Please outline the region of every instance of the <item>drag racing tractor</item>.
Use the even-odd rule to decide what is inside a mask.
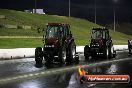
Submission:
[[[112,40],[109,34],[109,30],[105,28],[93,28],[92,30],[91,37],[91,41],[90,45],[86,45],[84,48],[84,55],[86,60],[89,60],[90,55],[93,59],[94,58],[100,56],[102,56],[107,59],[110,58],[111,58],[115,57],[115,53],[113,45]]]
[[[44,40],[43,51],[41,47],[37,47],[35,50],[35,58],[36,64],[42,64],[43,56],[44,58],[46,62],[46,63],[50,63],[57,62],[61,63],[61,64],[66,62],[69,63],[77,62],[78,60],[78,56],[76,54],[76,45],[73,37],[70,30],[70,26],[69,24],[57,23],[48,23],[45,30],[44,31]]]
[[[128,40],[128,46],[129,54],[131,54],[132,52],[132,40]]]

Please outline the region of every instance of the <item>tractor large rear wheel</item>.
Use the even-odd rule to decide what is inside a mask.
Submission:
[[[66,57],[66,48],[64,47],[62,48],[60,48],[58,55],[59,63],[61,64],[65,63]]]
[[[53,59],[54,57],[52,51],[50,54],[50,52],[44,57],[47,64],[49,64],[53,63]]]
[[[109,57],[109,48],[107,47],[105,47],[103,51],[103,52],[105,59],[108,59]]]
[[[42,65],[43,55],[42,48],[41,47],[37,47],[35,50],[35,60],[37,65]]]
[[[88,49],[90,49],[88,45],[87,44],[84,48],[84,52],[85,60],[88,61],[89,59],[90,54],[90,50]]]
[[[77,61],[78,63],[79,59],[80,58],[76,58],[76,46],[74,42],[72,43],[68,46],[67,55],[66,62],[70,64]]]
[[[76,46],[73,42],[70,46],[69,51],[69,62],[72,63],[76,61]]]
[[[112,46],[110,47],[109,48],[109,56],[108,57],[109,59],[114,58],[114,47]]]

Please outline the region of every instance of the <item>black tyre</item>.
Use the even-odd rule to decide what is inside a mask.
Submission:
[[[91,53],[91,56],[92,60],[90,61],[95,61],[97,59],[97,55],[95,53]]]
[[[76,46],[74,42],[73,43],[69,45],[68,52],[67,58],[68,57],[66,61],[69,63],[71,63],[75,62],[76,58]]]
[[[35,58],[36,64],[41,65],[42,64],[43,56],[42,48],[41,47],[37,47],[35,50]]]
[[[66,57],[66,48],[64,47],[62,48],[60,48],[58,55],[59,63],[61,64],[65,63]]]
[[[80,84],[83,84],[86,80],[84,76],[83,75],[80,79]]]
[[[113,54],[113,58],[116,58],[116,51],[114,51]]]
[[[89,47],[87,44],[84,48],[84,54],[86,62],[88,60],[89,60],[90,53],[88,52],[90,52]]]
[[[131,54],[132,53],[130,48],[129,50],[129,54]]]
[[[76,57],[75,62],[77,64],[79,64],[79,57],[78,53],[76,53]]]
[[[76,55],[72,58],[76,58],[74,60],[77,65],[79,62],[79,56],[77,52],[76,51],[76,45],[73,47],[75,47],[74,51],[75,50],[74,52],[76,53],[72,53]]]
[[[112,46],[110,47],[109,48],[109,54],[108,58],[110,59],[114,57],[114,47]]]
[[[47,53],[49,54],[44,57],[47,64],[49,64],[53,63],[53,58],[54,58],[52,54],[53,53]]]
[[[106,49],[105,47],[103,51],[105,59],[108,59],[109,57],[109,48],[107,46]]]

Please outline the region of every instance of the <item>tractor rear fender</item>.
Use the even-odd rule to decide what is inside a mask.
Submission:
[[[71,39],[66,39],[66,41],[64,41],[68,44],[66,45],[70,45],[73,41],[74,43],[74,38],[69,38]]]

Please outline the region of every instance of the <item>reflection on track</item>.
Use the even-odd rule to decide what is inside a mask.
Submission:
[[[91,74],[128,74],[131,78],[132,76],[132,68],[131,70],[132,64],[132,58],[129,60],[128,60],[121,62],[109,64],[104,64],[103,66],[103,64],[99,66],[95,66],[84,68],[87,69],[88,73]],[[122,84],[120,83],[115,84],[117,83],[103,83],[105,84],[101,83],[100,84],[98,83],[93,83],[95,84],[91,83],[88,83],[80,84],[79,80],[80,82],[80,80],[77,73],[73,73],[69,82],[68,88],[131,88],[132,84],[131,86],[132,82],[130,81],[131,82],[127,84],[127,83]]]
[[[83,54],[81,54],[79,55],[80,59],[81,59],[79,64],[78,65],[74,64],[68,65],[61,65],[57,64],[57,63],[52,65],[48,65],[44,64],[40,67],[39,68],[35,67],[35,63],[34,58],[27,59],[13,60],[4,61],[0,61],[0,67],[1,69],[0,74],[0,78],[8,77],[25,74],[31,73],[38,72],[38,73],[47,71],[48,70],[52,70],[53,73],[54,69],[57,69],[61,67],[70,67],[68,68],[79,66],[86,64],[88,64],[88,67],[89,73],[93,73],[110,74],[127,74],[131,75],[132,71],[129,69],[132,65],[132,57],[129,57],[128,59],[128,52],[124,51],[125,52],[120,52],[117,54],[117,58],[113,60],[117,60],[123,57],[123,58],[127,60],[121,60],[122,62],[119,61],[113,62],[110,63],[109,62],[104,60],[104,61],[100,59],[96,59],[96,61],[88,62],[86,62],[85,63]],[[31,79],[21,80],[16,81],[18,82],[8,83],[8,85],[0,85],[0,88],[67,88],[65,87],[72,88],[114,88],[112,87],[120,88],[121,86],[114,84],[84,84],[80,85],[80,84],[78,81],[76,70],[73,70],[69,71],[64,71],[64,72],[51,75],[47,76],[35,77]],[[130,88],[129,85],[124,84],[120,84],[124,86],[121,88]],[[98,62],[99,62],[103,64],[98,64],[97,62],[98,60]],[[106,62],[105,63],[107,64],[102,63],[102,62]],[[90,62],[91,64],[91,66],[89,66]],[[97,64],[95,64],[96,62]]]
[[[68,66],[74,66],[77,64],[67,65],[61,65],[61,66],[57,64],[49,65],[45,65],[43,61],[43,63],[42,67],[37,68],[36,66],[35,68],[35,63],[34,58],[28,58],[26,59],[22,59],[12,60],[0,61],[0,67],[1,69],[0,74],[0,78],[9,76],[22,74],[25,73],[23,74],[27,73],[40,71],[44,70],[43,71],[48,69],[57,68]],[[120,57],[126,58],[128,56],[128,52],[124,51],[125,52],[121,52],[117,55],[117,59],[122,58]],[[79,54],[80,59],[81,59],[79,64],[82,65],[87,63],[85,61],[84,63],[84,58],[83,54]],[[92,64],[93,63],[101,60],[102,61],[101,59],[96,59],[96,61],[92,61]],[[91,63],[91,62],[87,62],[88,64]]]

